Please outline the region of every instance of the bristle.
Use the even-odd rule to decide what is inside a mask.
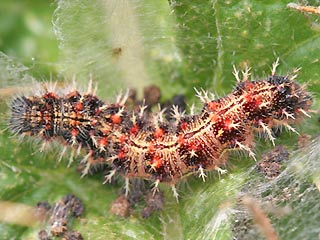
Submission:
[[[265,133],[267,133],[267,135],[270,141],[272,142],[273,146],[275,146],[274,139],[275,141],[275,139],[272,134],[272,132],[270,128],[268,128],[268,126],[261,121],[260,120],[259,124],[262,128]]]
[[[243,70],[242,72],[243,80],[243,82],[249,81],[249,76],[252,74],[250,73],[251,67],[250,69],[247,65],[244,72]]]
[[[130,189],[130,180],[127,176],[125,179],[125,188],[124,186],[125,192],[125,196],[128,196]]]
[[[174,184],[172,184],[171,187],[173,194],[178,204],[179,200],[179,195],[176,188]]]
[[[233,74],[238,84],[242,81],[241,80],[239,76],[239,72],[236,68],[234,64],[233,67]]]
[[[272,68],[271,75],[274,76],[276,72],[276,70],[279,65],[279,58],[277,58],[275,62],[272,64]]]
[[[157,192],[159,192],[159,187],[160,181],[158,178],[157,180],[153,182],[153,186],[151,190],[154,196],[156,193]]]
[[[105,176],[105,182],[104,180],[103,184],[107,183],[111,183],[112,182],[112,178],[115,176],[116,172],[116,170],[114,169],[110,171],[108,175]]]
[[[204,183],[205,181],[207,177],[207,176],[204,172],[204,170],[202,166],[201,165],[198,169],[199,174],[199,178],[203,178],[202,179]]]

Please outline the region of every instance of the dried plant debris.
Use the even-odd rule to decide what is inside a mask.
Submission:
[[[149,106],[151,106],[159,103],[160,101],[161,96],[161,92],[159,88],[158,87],[154,85],[150,85],[150,86],[144,88],[143,92],[144,94],[145,104]]]
[[[164,203],[164,198],[163,193],[159,191],[154,193],[150,192],[147,194],[145,198],[146,202],[146,207],[142,210],[141,215],[144,218],[148,218],[153,212],[157,211],[161,211],[163,207]]]
[[[63,235],[62,240],[83,240],[83,238],[81,234],[79,232],[75,231],[68,231]]]
[[[289,156],[284,148],[280,147],[264,155],[262,163],[266,165],[261,167],[261,171],[271,181],[261,181],[261,178],[251,177],[244,186],[240,194],[239,200],[244,196],[251,196],[245,205],[240,200],[235,207],[233,217],[233,239],[261,239],[261,232],[255,227],[256,221],[252,213],[260,211],[253,211],[258,206],[263,214],[258,214],[264,222],[269,222],[264,229],[270,233],[274,232],[279,239],[302,239],[306,239],[306,231],[309,239],[318,239],[320,233],[319,222],[319,212],[320,194],[318,182],[319,177],[320,137],[310,141],[305,148],[300,148],[294,153],[290,155],[290,160],[288,161]],[[265,167],[271,164],[281,164],[281,175],[272,168]],[[263,237],[267,238],[265,232]]]
[[[320,15],[320,7],[309,6],[305,6],[298,4],[294,3],[291,3],[287,4],[287,7],[298,11],[304,13],[315,14]]]
[[[310,144],[312,137],[311,135],[307,134],[301,134],[298,139],[298,145],[300,148],[304,148],[308,146],[308,144]]]
[[[131,206],[128,200],[125,196],[126,195],[119,195],[112,203],[109,211],[111,212],[109,213],[122,217],[128,217],[130,214],[131,210]]]
[[[240,198],[238,203],[239,207],[239,211],[236,218],[234,222],[234,226],[232,230],[234,235],[233,240],[251,239],[259,239],[263,236],[263,239],[272,240],[277,240],[278,238],[277,234],[272,226],[270,218],[266,214],[258,200],[248,195],[245,195]]]
[[[126,194],[126,189],[125,188],[121,190],[119,195],[115,201],[114,200],[110,208],[110,213],[114,214],[121,217],[126,217],[130,216],[133,212],[133,207],[140,203],[144,203],[144,207],[140,214],[144,218],[148,218],[156,211],[162,210],[164,203],[164,197],[161,191],[150,192],[150,187],[145,181],[137,180],[131,183],[130,187],[130,191]]]
[[[256,167],[257,171],[261,173],[268,179],[273,179],[277,177],[281,172],[282,166],[282,162],[287,161],[289,158],[289,152],[282,145],[278,145],[277,147],[262,156],[262,161],[258,162]]]
[[[160,100],[162,95],[160,88],[154,85],[148,85],[143,90],[143,98],[138,100],[137,95],[137,90],[130,88],[128,94],[128,98],[125,104],[127,108],[130,107],[135,111],[139,111],[141,106],[146,105],[145,114],[149,115],[152,114],[152,109],[156,107],[158,108],[165,109],[164,113],[167,120],[169,121],[174,119],[172,115],[172,110],[174,106],[178,108],[179,112],[183,113],[186,109],[186,105],[185,96],[181,94],[177,94],[171,98],[173,99],[162,102]]]
[[[52,208],[48,202],[39,202],[37,205],[37,210],[40,212],[47,211],[47,219],[48,219],[47,223],[49,224],[48,229],[50,230],[41,230],[38,235],[40,240],[48,240],[53,238],[51,237],[61,237],[61,239],[70,240],[79,240],[83,239],[80,233],[70,230],[68,224],[72,217],[79,217],[83,214],[84,206],[81,200],[72,194],[64,196],[61,200],[57,201]]]

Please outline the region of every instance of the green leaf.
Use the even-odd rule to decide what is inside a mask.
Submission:
[[[207,89],[219,95],[229,92],[236,83],[232,74],[232,65],[244,70],[246,64],[252,67],[252,77],[261,78],[270,74],[271,64],[280,57],[279,74],[285,74],[297,67],[301,67],[297,82],[306,83],[314,97],[313,109],[318,109],[320,95],[319,68],[320,33],[317,26],[319,17],[300,13],[286,8],[288,1],[228,1],[178,0],[174,1],[116,0],[101,1],[60,0],[55,2],[56,9],[53,15],[53,30],[59,42],[59,60],[55,60],[57,52],[52,39],[47,41],[45,46],[26,55],[22,44],[10,45],[9,40],[1,39],[1,50],[22,59],[35,57],[40,62],[27,68],[4,55],[0,56],[0,88],[1,113],[8,111],[4,100],[8,94],[17,92],[21,84],[30,86],[39,73],[52,72],[69,83],[75,77],[81,86],[86,86],[91,76],[98,85],[98,96],[112,102],[118,90],[133,87],[140,91],[150,83],[160,87],[164,99],[169,99],[176,94],[185,94],[189,105],[195,100],[194,87]],[[85,239],[229,239],[235,236],[251,239],[263,238],[257,228],[248,226],[246,221],[236,217],[246,211],[239,207],[238,196],[249,193],[268,214],[275,230],[281,239],[316,239],[320,234],[319,191],[320,182],[319,149],[319,138],[315,138],[320,129],[316,114],[306,120],[298,128],[300,134],[308,134],[315,139],[305,150],[301,149],[296,150],[298,137],[285,132],[277,138],[276,144],[285,144],[290,150],[290,161],[280,176],[272,181],[265,180],[252,167],[256,163],[243,156],[231,155],[227,174],[221,176],[214,172],[205,183],[196,177],[190,177],[179,184],[180,203],[176,203],[169,186],[162,185],[166,202],[164,209],[147,219],[140,218],[141,204],[137,207],[129,218],[123,219],[109,213],[110,206],[122,185],[121,181],[114,186],[102,185],[103,174],[81,178],[74,164],[67,169],[68,157],[57,163],[58,147],[45,153],[39,153],[42,144],[28,139],[20,140],[5,130],[0,133],[0,199],[34,206],[40,201],[56,202],[65,194],[73,193],[85,203],[85,221],[74,220],[71,227],[81,232]],[[40,227],[26,227],[0,223],[0,239],[35,239]],[[272,145],[258,138],[256,151],[259,161],[262,152],[272,150]],[[282,217],[266,209],[267,202],[275,209],[290,209]],[[25,39],[29,34],[19,30],[21,23],[16,25],[16,39]],[[42,37],[36,34],[30,42],[37,43]],[[52,6],[48,5],[47,19],[51,18]],[[1,30],[8,39],[13,32]],[[6,14],[6,21],[10,22],[11,14]],[[30,28],[35,31],[37,24],[32,23]],[[243,236],[243,229],[252,229]],[[0,31],[6,24],[0,24]],[[39,11],[36,16],[41,15],[43,11]],[[31,10],[27,10],[26,19]],[[42,56],[43,50],[48,56]],[[249,220],[251,215],[244,215]],[[5,128],[4,120],[1,127]]]

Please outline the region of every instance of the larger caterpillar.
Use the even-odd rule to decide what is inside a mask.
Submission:
[[[86,155],[82,161],[87,164],[83,174],[87,174],[91,166],[95,164],[107,164],[112,170],[106,177],[107,182],[116,173],[120,174],[128,181],[132,178],[140,178],[155,181],[155,188],[161,181],[171,184],[174,194],[179,197],[174,186],[181,178],[191,173],[196,173],[205,180],[205,172],[218,169],[227,161],[227,154],[229,150],[239,149],[248,152],[250,156],[254,158],[252,148],[254,132],[264,132],[269,139],[274,143],[274,138],[271,128],[280,126],[284,126],[290,130],[295,131],[289,124],[296,123],[303,115],[307,115],[313,100],[307,91],[294,80],[296,75],[291,74],[280,76],[275,75],[276,62],[270,76],[264,80],[248,81],[249,72],[245,71],[241,81],[237,69],[233,70],[237,80],[237,84],[233,92],[223,98],[211,99],[206,92],[198,94],[203,103],[203,107],[200,113],[187,115],[179,112],[177,108],[173,108],[174,119],[170,121],[166,120],[160,112],[151,117],[145,116],[143,105],[138,112],[129,110],[125,107],[126,97],[120,98],[113,104],[107,104],[97,98],[91,90],[84,94],[74,90],[65,95],[61,96],[47,89],[42,95],[26,96],[21,96],[14,99],[11,104],[11,112],[10,127],[13,133],[40,137],[46,141],[57,139],[66,145],[70,145],[76,149],[84,149]]]

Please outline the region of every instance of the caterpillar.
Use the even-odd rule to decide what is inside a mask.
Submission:
[[[42,138],[46,143],[56,139],[66,146],[71,146],[76,149],[85,151],[85,156],[81,162],[86,164],[83,175],[87,174],[91,167],[97,164],[109,165],[111,172],[105,176],[106,182],[111,180],[116,173],[122,175],[126,180],[126,195],[129,190],[129,180],[133,178],[152,180],[156,191],[160,182],[165,182],[171,185],[174,195],[178,198],[175,185],[181,178],[191,174],[197,174],[205,181],[207,171],[221,170],[220,166],[226,164],[229,150],[241,150],[247,152],[254,160],[253,143],[254,133],[261,132],[274,143],[274,135],[271,128],[283,126],[292,131],[297,132],[291,125],[308,115],[312,101],[310,94],[300,85],[295,81],[296,72],[282,76],[275,75],[278,61],[273,64],[272,72],[270,76],[262,80],[249,80],[249,69],[243,72],[243,80],[239,76],[239,72],[234,68],[234,75],[238,83],[232,92],[224,97],[215,99],[206,92],[197,91],[197,95],[203,103],[202,110],[196,114],[192,112],[188,115],[179,111],[177,107],[172,108],[173,119],[165,120],[162,110],[151,116],[147,116],[144,111],[147,106],[140,106],[140,110],[136,111],[128,109],[125,105],[127,95],[118,97],[115,103],[107,104],[98,98],[90,86],[87,93],[81,93],[75,89],[62,96],[46,88],[42,94],[29,96],[19,96],[12,100],[9,126],[12,132],[18,135],[27,135]]]

